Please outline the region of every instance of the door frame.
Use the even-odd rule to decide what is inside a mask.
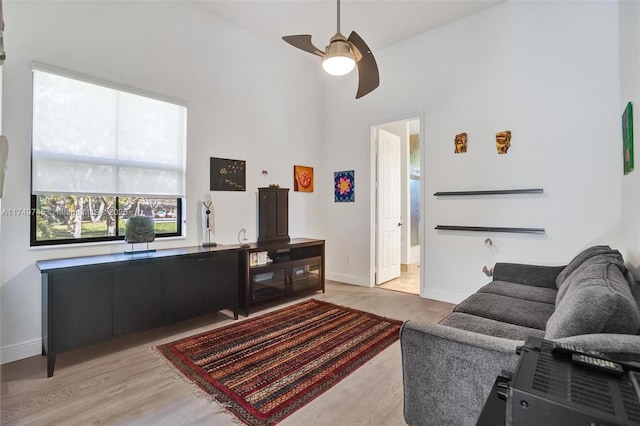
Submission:
[[[415,120],[419,120],[420,150],[420,165],[421,169],[420,180],[421,191],[420,204],[420,214],[422,226],[419,227],[420,248],[421,246],[420,262],[421,266],[426,264],[425,245],[426,247],[424,227],[425,220],[425,171],[426,157],[425,153],[426,149],[425,142],[425,114],[423,110],[422,112],[384,121],[377,124],[372,124],[370,128],[370,219],[370,272],[369,287],[376,287],[377,258],[376,254],[377,248],[376,232],[377,224],[377,132],[378,128],[387,126],[393,124]],[[420,295],[422,298],[425,290],[425,267],[420,267]]]

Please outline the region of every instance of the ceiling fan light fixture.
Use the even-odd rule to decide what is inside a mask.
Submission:
[[[356,63],[355,57],[348,43],[343,40],[332,40],[331,44],[326,49],[326,53],[322,60],[323,69],[328,73],[335,76],[340,76],[345,75],[352,71],[355,67]]]
[[[379,86],[379,73],[376,61],[370,49],[363,39],[353,30],[347,39],[340,31],[340,0],[337,0],[337,32],[331,39],[325,51],[318,49],[311,41],[312,36],[308,34],[291,35],[282,37],[284,41],[297,48],[322,58],[322,65],[324,70],[331,75],[339,76],[349,74],[357,65],[358,73],[358,89],[356,95],[356,99],[363,97]]]
[[[328,73],[335,76],[340,76],[345,75],[351,72],[355,67],[355,60],[347,56],[332,56],[334,57],[324,58],[322,62],[323,69]]]

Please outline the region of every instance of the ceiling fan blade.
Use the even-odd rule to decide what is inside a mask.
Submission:
[[[379,73],[376,61],[370,49],[361,37],[354,31],[352,31],[347,41],[354,51],[356,58],[356,63],[358,68],[359,80],[358,90],[356,96],[356,100],[376,89],[379,85]]]
[[[325,56],[325,52],[324,52],[313,45],[311,41],[311,35],[293,35],[289,36],[283,36],[282,39],[293,46],[305,51],[321,57]]]

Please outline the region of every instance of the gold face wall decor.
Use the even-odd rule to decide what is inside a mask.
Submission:
[[[467,149],[467,134],[465,133],[460,133],[455,136],[454,143],[455,148],[454,153],[466,153]]]
[[[496,133],[496,145],[498,154],[506,154],[510,146],[511,135],[511,131],[506,130],[508,131],[504,131]]]

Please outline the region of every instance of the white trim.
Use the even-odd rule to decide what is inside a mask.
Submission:
[[[370,130],[371,137],[370,144],[370,183],[370,256],[369,287],[376,286],[377,260],[376,256],[377,248],[377,188],[378,182],[377,169],[378,133],[379,125],[371,125]]]
[[[70,78],[92,84],[98,85],[116,90],[127,92],[136,95],[138,95],[181,106],[187,107],[188,103],[184,100],[153,92],[119,83],[59,67],[34,60],[30,62],[31,68],[33,70],[41,71],[58,75],[58,76]]]
[[[465,300],[468,296],[468,295],[450,292],[440,290],[432,289],[424,289],[420,296],[424,298],[446,302],[456,304],[458,304]]]
[[[328,280],[349,284],[367,287],[373,287],[368,282],[368,280],[364,277],[352,275],[331,272],[325,271],[325,279]]]
[[[420,214],[422,225],[419,230],[420,246],[421,257],[419,263],[426,266],[426,245],[424,227],[425,219],[425,206],[426,200],[424,195],[426,162],[425,157],[426,146],[425,137],[425,112],[423,111],[412,115],[410,114],[405,118],[401,118],[391,119],[385,122],[370,125],[371,140],[370,145],[371,152],[370,171],[371,175],[370,184],[370,269],[370,287],[376,286],[377,258],[376,260],[377,216],[377,143],[378,129],[381,127],[402,122],[407,122],[413,120],[419,120],[420,124],[420,164],[421,168],[420,183],[421,187],[420,206]],[[422,267],[420,277],[420,288],[426,287],[424,274],[425,268]]]
[[[123,240],[112,240],[108,241],[90,241],[73,243],[55,244],[45,244],[30,246],[29,250],[37,251],[44,250],[50,250],[54,249],[56,250],[68,248],[86,248],[90,246],[97,246],[116,245],[120,244],[124,246],[130,246],[130,244]],[[182,240],[186,240],[186,221],[183,219],[183,232],[181,236],[156,237],[153,243],[158,243],[167,241]]]
[[[5,346],[0,349],[0,364],[4,364],[35,356],[42,354],[42,340],[38,338],[21,343]]]

